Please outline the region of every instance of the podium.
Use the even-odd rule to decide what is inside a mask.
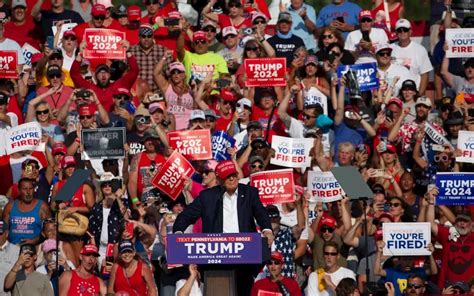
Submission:
[[[204,296],[237,296],[235,281],[235,270],[209,270],[204,272]]]

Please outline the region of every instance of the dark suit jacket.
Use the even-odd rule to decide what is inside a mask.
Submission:
[[[224,189],[220,186],[216,186],[202,191],[199,195],[183,212],[178,215],[173,227],[174,232],[179,231],[183,232],[189,225],[193,224],[200,218],[202,218],[202,233],[223,233],[223,201]],[[256,188],[246,185],[238,184],[238,198],[237,205],[239,228],[239,232],[256,232],[255,219],[261,229],[271,229],[271,221],[259,198],[258,192]]]

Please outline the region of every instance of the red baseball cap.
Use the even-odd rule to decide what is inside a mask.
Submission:
[[[67,37],[72,36],[76,38],[77,38],[77,34],[72,30],[68,30],[63,33],[63,38]]]
[[[378,218],[379,221],[384,218],[386,218],[390,220],[392,222],[394,222],[394,219],[392,215],[388,213],[382,213]]]
[[[361,12],[360,10],[359,17],[359,21],[363,19],[364,18],[368,18],[373,19],[372,14],[370,10],[362,10]]]
[[[93,16],[106,16],[106,14],[107,10],[105,6],[101,4],[96,4],[92,7],[91,14]]]
[[[87,105],[82,105],[81,107],[80,105],[78,112],[80,116],[83,116],[94,115],[94,111],[92,110],[91,106]]]
[[[193,42],[199,40],[207,40],[207,37],[206,32],[202,31],[196,31],[195,33],[194,31],[193,38]]]
[[[233,162],[229,160],[225,161],[223,161],[218,164],[215,169],[215,170],[217,177],[223,180],[227,179],[230,175],[235,174],[239,173],[238,172]]]
[[[220,97],[225,101],[230,101],[232,102],[236,100],[237,98],[236,96],[231,90],[227,89],[222,89],[220,92]]]
[[[61,161],[61,168],[63,169],[67,168],[71,166],[75,166],[76,164],[75,158],[72,156],[65,156]]]
[[[59,153],[67,154],[67,149],[66,145],[62,142],[57,142],[52,145],[52,154],[53,156]]]
[[[127,10],[127,17],[129,21],[137,21],[141,19],[141,11],[139,6],[133,5],[131,6],[129,6]]]
[[[178,19],[182,18],[182,16],[180,12],[178,11],[172,11],[168,13],[168,18],[171,18]]]
[[[387,106],[391,104],[395,104],[396,105],[400,108],[402,109],[403,107],[403,103],[398,97],[394,97],[392,98],[387,102]]]
[[[379,228],[379,230],[378,228],[374,234],[374,238],[376,242],[377,241],[381,239],[383,239],[383,233],[382,228]]]
[[[395,154],[397,153],[397,149],[395,145],[388,143],[386,145],[386,152],[394,153]]]
[[[40,53],[36,53],[32,55],[31,60],[31,64],[37,63],[40,60],[44,57],[44,54]]]
[[[86,244],[81,250],[80,254],[83,255],[87,255],[94,254],[95,256],[99,256],[98,247],[97,249],[96,245],[90,244]]]
[[[332,216],[326,215],[322,217],[320,224],[321,228],[323,226],[327,226],[334,229],[337,227],[337,222]]]
[[[277,251],[273,251],[271,254],[271,258],[272,260],[276,260],[280,262],[284,262],[284,258],[281,252]]]
[[[116,88],[114,92],[114,96],[117,95],[126,95],[130,97],[131,95],[130,91],[128,89],[124,88]]]

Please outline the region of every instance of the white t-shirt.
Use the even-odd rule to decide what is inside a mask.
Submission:
[[[305,291],[305,295],[320,296],[318,295],[325,296],[331,296],[336,295],[331,289],[327,289],[319,292],[317,274],[316,272],[312,272],[309,277],[308,281],[308,285]],[[327,273],[331,278],[332,283],[337,286],[340,281],[345,278],[351,278],[356,280],[355,273],[349,269],[342,267],[340,267],[336,272],[332,273]]]
[[[111,209],[112,208],[107,208],[103,207],[103,218],[101,232],[100,240],[102,245],[103,243],[105,246],[108,242],[108,219]]]
[[[405,67],[409,70],[413,77],[418,87],[420,82],[420,75],[429,72],[433,70],[433,67],[427,53],[426,49],[421,45],[416,42],[412,41],[407,47],[401,47],[397,44],[390,45],[393,48],[392,55],[396,60],[395,63]]]
[[[11,39],[7,38],[2,42],[0,42],[0,50],[7,50],[11,51],[13,50],[17,51],[18,55],[18,64],[21,65],[25,64],[25,60],[23,56],[21,48],[17,42]]]
[[[413,79],[413,75],[408,71],[408,69],[402,66],[393,64],[386,70],[384,71],[378,68],[378,73],[380,78],[381,84],[387,83],[387,86],[391,86],[393,82],[396,77],[399,77],[399,79],[397,83],[396,83],[394,87],[393,94],[394,96],[398,95],[400,89],[401,89],[403,82],[404,81],[408,79]],[[386,87],[382,87],[383,89]]]
[[[72,56],[70,58],[67,54],[66,52],[62,47],[61,49],[63,57],[63,63],[62,68],[68,70],[66,71],[70,71],[71,68],[76,56],[75,54],[77,49],[75,50],[74,51]]]
[[[11,112],[7,112],[6,115],[10,118],[11,124],[12,125],[7,125],[5,122],[1,121],[0,122],[0,133],[3,135],[5,135],[6,131],[10,129],[12,127],[14,127],[18,125],[18,118],[16,114]],[[6,154],[6,150],[5,148],[6,146],[4,136],[0,137],[0,156]]]
[[[196,279],[193,283],[189,296],[202,296],[203,294],[203,285],[202,282],[200,286],[198,286]],[[176,283],[175,295],[178,295],[178,291],[185,285],[186,281],[186,279],[180,279],[182,280],[178,280]]]
[[[359,43],[362,38],[362,34],[361,30],[356,30],[349,33],[346,39],[345,45],[345,49],[351,51],[357,51],[359,48]],[[383,29],[376,28],[372,28],[369,34],[370,39],[372,42],[372,44],[376,49],[379,44],[383,44],[388,43],[388,39],[386,34]],[[360,53],[360,55],[356,61],[356,64],[366,63],[370,63],[377,62],[373,53],[365,50]]]
[[[291,121],[290,126],[288,132],[289,136],[293,138],[304,138],[304,133],[307,129],[303,124],[302,122],[292,117],[290,117]],[[330,155],[331,151],[331,147],[333,147],[335,137],[334,132],[332,129],[329,132],[322,135],[322,140],[323,150],[325,154],[326,155]]]

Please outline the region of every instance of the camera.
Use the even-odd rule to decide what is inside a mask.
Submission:
[[[386,119],[387,118],[391,118],[389,119],[393,120],[393,112],[390,110],[386,109],[385,112]]]
[[[135,119],[135,123],[138,124],[146,124],[150,123],[150,121],[149,117],[139,116],[141,117],[136,117]]]
[[[247,35],[251,35],[255,33],[255,30],[252,28],[243,28],[242,31],[242,35],[247,36]]]
[[[167,18],[165,19],[164,20],[164,25],[167,27],[174,26],[178,26],[179,24],[179,19],[177,18]]]

